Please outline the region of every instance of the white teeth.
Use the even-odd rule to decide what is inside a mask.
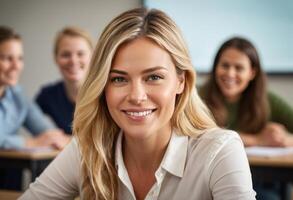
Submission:
[[[147,110],[149,111],[137,112],[126,112],[128,115],[140,117],[142,116],[146,116],[152,113],[152,110]]]
[[[236,84],[236,80],[223,80],[223,83],[227,85],[232,85]]]

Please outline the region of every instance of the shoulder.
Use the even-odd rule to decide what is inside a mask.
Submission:
[[[281,98],[277,95],[277,94],[271,91],[268,91],[267,93],[267,97],[269,101],[277,99]]]
[[[199,154],[201,158],[202,157],[208,158],[212,160],[216,157],[219,152],[227,147],[232,144],[236,145],[240,148],[244,148],[243,145],[242,141],[238,133],[235,132],[235,131],[218,128],[214,128],[212,129],[208,129],[201,134],[198,138],[190,138],[189,143],[189,150],[190,154]]]
[[[267,96],[269,103],[274,103],[280,101],[284,101],[280,96],[275,93],[271,91],[268,91]]]
[[[190,142],[193,143],[199,143],[197,144],[204,143],[213,143],[224,144],[230,141],[231,140],[241,140],[239,136],[235,131],[219,128],[211,128],[213,129],[208,129],[202,133],[199,137],[194,139],[192,137]]]
[[[40,90],[36,96],[37,101],[40,101],[42,99],[46,100],[51,98],[59,93],[64,91],[63,81],[62,83],[62,81],[58,81],[58,82],[53,83],[42,86],[41,90]]]
[[[19,85],[15,85],[17,86],[8,87],[6,90],[7,94],[7,98],[8,98],[13,101],[18,102],[18,104],[27,104],[28,102],[28,100],[21,86]]]
[[[56,159],[59,166],[60,164],[61,166],[66,165],[66,161],[67,162],[74,164],[72,167],[73,168],[79,168],[80,166],[81,159],[81,155],[77,139],[74,137],[72,137],[71,141],[70,141],[58,156]]]
[[[80,157],[80,154],[78,142],[76,138],[74,137],[73,136],[71,140],[66,147],[67,150],[69,154],[79,157]]]
[[[9,87],[8,86],[7,91],[9,91],[14,95],[23,95],[24,94],[23,89],[20,85],[16,85],[16,86]]]
[[[53,93],[63,88],[63,82],[61,81],[57,81],[59,82],[52,83],[42,86],[41,90],[40,91],[41,94],[52,93]]]
[[[275,93],[274,93],[270,91],[269,91],[267,95],[268,101],[271,108],[272,109],[274,110],[275,109],[285,108],[288,109],[290,108],[290,105],[281,97]]]

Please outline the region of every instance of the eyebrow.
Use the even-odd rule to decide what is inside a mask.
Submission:
[[[152,72],[158,70],[164,70],[169,71],[164,67],[160,66],[156,66],[156,67],[149,68],[145,70],[143,70],[142,74],[143,72],[143,74]],[[110,73],[116,73],[120,74],[127,75],[128,73],[124,71],[116,69],[112,69],[111,68]]]

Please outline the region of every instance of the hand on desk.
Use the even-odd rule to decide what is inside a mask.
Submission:
[[[26,147],[36,147],[47,146],[51,146],[58,149],[63,149],[68,142],[70,141],[71,137],[65,134],[64,133],[63,131],[59,130],[50,130],[41,134],[36,137],[27,139],[26,142]]]
[[[288,132],[284,126],[278,123],[270,122],[265,125],[262,131],[256,134],[248,133],[240,133],[240,136],[245,146],[265,146],[278,147],[293,146],[293,135],[288,133]]]
[[[293,145],[292,140],[292,136],[288,134],[287,130],[286,129],[282,124],[271,122],[269,122],[265,127],[258,135],[258,140],[259,145],[264,146],[283,147],[287,146],[291,146]]]

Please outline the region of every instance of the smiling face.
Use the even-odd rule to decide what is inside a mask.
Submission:
[[[113,61],[108,82],[105,89],[105,93],[108,109],[112,118],[123,131],[125,136],[135,139],[141,139],[154,136],[155,138],[160,135],[167,135],[171,133],[171,125],[170,120],[174,112],[176,95],[182,93],[184,86],[184,75],[178,75],[174,64],[169,54],[153,42],[145,38],[139,38],[124,45],[117,50],[116,55]]]
[[[12,39],[1,43],[0,46],[0,87],[12,86],[16,84],[17,84],[20,75],[23,68],[23,50],[21,41],[16,39]]]
[[[65,81],[72,82],[78,82],[82,81],[86,74],[89,65],[91,54],[91,48],[88,43],[85,39],[81,37],[69,36],[64,36],[60,41],[58,45],[58,50],[56,56],[56,62],[62,74]]]
[[[227,48],[222,54],[216,67],[215,76],[216,74],[216,82],[227,101],[232,102],[237,101],[248,86],[250,82],[255,76],[255,70],[252,68],[251,63],[247,55],[240,51],[234,48]]]

